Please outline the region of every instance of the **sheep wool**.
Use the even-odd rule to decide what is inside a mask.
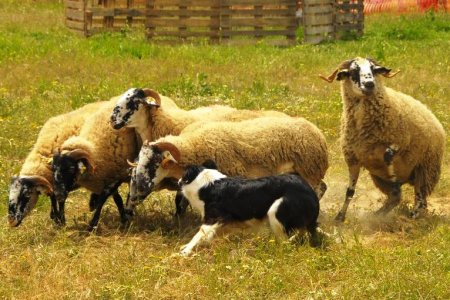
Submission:
[[[112,124],[115,128],[130,127],[134,128],[142,141],[152,141],[170,134],[177,135],[187,126],[196,122],[227,121],[240,121],[264,116],[279,117],[288,117],[286,114],[275,111],[261,111],[239,110],[228,106],[220,105],[213,105],[190,110],[185,110],[180,108],[169,98],[158,94],[157,92],[150,89],[131,89],[120,96],[111,118]],[[146,96],[155,98],[155,105],[150,105],[145,99]]]
[[[72,137],[63,143],[61,147],[61,154],[76,149],[82,149],[88,153],[94,165],[94,169],[87,172],[80,177],[78,184],[99,195],[108,184],[120,180],[125,180],[128,176],[128,168],[127,159],[131,161],[137,156],[138,151],[135,132],[130,128],[125,128],[118,130],[112,129],[109,122],[111,111],[118,99],[113,97],[111,100],[103,104],[94,115],[89,118],[82,127],[79,135]]]
[[[152,144],[168,142],[176,146],[181,154],[179,165],[183,168],[189,165],[202,163],[206,160],[211,159],[217,163],[220,171],[230,176],[260,177],[276,174],[294,172],[300,174],[313,187],[317,187],[322,180],[328,167],[328,155],[325,137],[317,127],[303,118],[292,118],[264,117],[238,122],[215,122],[200,124],[195,124],[195,130],[189,130],[189,127],[178,136],[167,136],[159,139]]]
[[[427,209],[426,197],[430,195],[439,180],[446,138],[444,130],[439,121],[425,105],[412,97],[384,86],[382,77],[390,78],[398,74],[370,59],[356,58],[344,62],[328,77],[320,77],[331,83],[336,77],[341,83],[341,92],[343,103],[343,112],[341,126],[341,134],[342,148],[346,162],[348,166],[350,179],[344,204],[336,218],[340,221],[344,220],[349,203],[353,196],[361,167],[367,169],[376,186],[389,197],[378,213],[387,213],[401,201],[401,185],[408,183],[414,186],[415,192],[415,206],[411,216],[416,217],[421,209]]]
[[[25,160],[20,172],[20,176],[27,176],[38,175],[42,176],[51,183],[53,182],[53,173],[50,167],[49,161],[52,157],[54,151],[58,149],[63,143],[66,140],[71,136],[77,135],[80,131],[86,119],[100,107],[104,102],[97,102],[95,103],[88,104],[74,111],[50,118],[41,129],[37,139],[31,151]]]

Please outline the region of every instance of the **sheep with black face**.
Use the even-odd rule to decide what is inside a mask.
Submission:
[[[344,220],[348,206],[354,194],[361,167],[368,170],[374,183],[388,198],[385,204],[379,209],[378,213],[386,214],[399,204],[401,197],[401,186],[406,183],[413,185],[415,192],[415,204],[411,214],[412,218],[418,216],[420,211],[426,209],[427,205],[426,199],[431,193],[439,180],[445,144],[445,132],[439,121],[427,107],[412,97],[384,86],[382,77],[390,78],[398,74],[370,59],[357,57],[343,62],[338,67],[330,76],[321,78],[331,83],[335,79],[341,82],[341,92],[343,104],[343,112],[341,126],[342,148],[349,172],[349,184],[347,189],[345,201],[336,219],[340,221]]]
[[[117,97],[104,103],[83,125],[78,136],[71,137],[62,144],[59,152],[54,154],[53,162],[54,176],[54,188],[55,194],[59,201],[64,201],[72,190],[78,187],[84,187],[99,196],[91,198],[90,205],[91,210],[96,210],[89,224],[90,231],[97,226],[102,208],[108,197],[112,195],[120,213],[122,222],[126,222],[128,217],[124,209],[122,199],[117,191],[122,182],[129,182],[129,176],[127,160],[132,160],[137,156],[138,146],[134,130],[127,128],[116,130],[112,129],[109,122],[111,110],[117,102]]]

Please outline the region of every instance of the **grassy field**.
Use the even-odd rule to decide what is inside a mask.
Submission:
[[[379,219],[370,214],[384,201],[364,172],[345,224],[336,227],[332,219],[344,198],[347,173],[339,147],[339,128],[342,105],[337,84],[328,84],[318,78],[318,74],[327,74],[343,60],[357,56],[370,56],[401,73],[386,83],[421,100],[433,110],[448,132],[450,127],[450,16],[441,14],[397,16],[371,16],[367,18],[365,35],[361,40],[281,48],[262,45],[237,47],[200,45],[160,46],[146,43],[142,32],[127,31],[99,35],[86,39],[73,35],[63,26],[63,7],[58,1],[2,0],[0,6],[0,200],[0,215],[7,216],[8,184],[12,175],[17,174],[43,123],[51,116],[66,112],[93,101],[105,100],[134,86],[151,87],[175,99],[180,106],[190,108],[213,103],[228,104],[238,108],[275,109],[293,115],[305,116],[325,132],[330,148],[330,168],[326,178],[329,188],[322,202],[321,222],[324,229],[339,237],[339,242],[331,241],[326,249],[275,243],[268,232],[235,235],[215,240],[211,247],[199,249],[198,255],[187,259],[170,256],[192,237],[201,220],[192,210],[182,219],[173,218],[173,193],[162,192],[154,195],[139,207],[135,222],[126,230],[120,228],[118,215],[113,204],[107,204],[97,233],[85,233],[89,217],[86,191],[77,191],[70,196],[67,206],[67,226],[61,229],[54,227],[49,217],[49,200],[42,196],[36,208],[19,228],[9,228],[5,218],[0,224],[0,299],[134,299],[138,298],[249,299],[274,298],[303,299],[363,299],[450,299],[450,157],[447,150],[441,181],[429,201],[429,216],[413,221],[406,217],[413,200],[412,188],[406,186],[402,205],[387,217]]]

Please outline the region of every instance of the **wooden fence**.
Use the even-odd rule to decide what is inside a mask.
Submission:
[[[279,44],[295,44],[296,30],[303,23],[306,42],[315,43],[328,39],[339,37],[337,33],[356,29],[358,34],[362,34],[362,0],[356,0],[361,2],[361,9],[353,2],[333,2],[337,0],[304,0],[303,5],[297,0],[65,0],[66,10],[66,25],[71,29],[85,36],[89,36],[98,32],[108,30],[122,30],[127,27],[144,27],[148,39],[159,41],[184,41],[195,38],[204,38],[212,42],[229,43],[238,43],[258,40],[263,38],[270,43]],[[302,22],[300,22],[299,14],[303,8]]]

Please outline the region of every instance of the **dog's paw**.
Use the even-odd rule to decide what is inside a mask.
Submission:
[[[180,256],[183,257],[187,257],[191,254],[191,250],[186,247],[182,247],[181,251],[179,253]]]

